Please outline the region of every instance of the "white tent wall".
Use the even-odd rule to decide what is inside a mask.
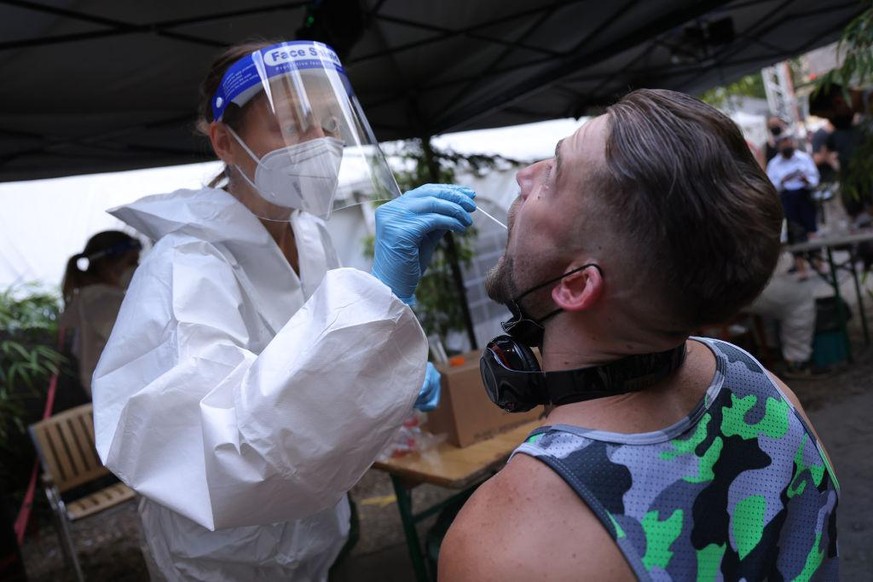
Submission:
[[[169,192],[181,188],[199,188],[219,171],[219,164],[209,163],[178,167],[13,183],[0,185],[0,289],[23,283],[35,282],[50,286],[60,284],[67,258],[83,249],[88,238],[101,230],[118,229],[135,233],[105,211],[114,207],[129,203],[144,196]],[[365,237],[373,233],[373,216],[369,205],[358,205],[335,213],[328,223],[344,265],[367,269],[369,261],[363,257],[361,245]],[[496,214],[504,213],[515,194],[513,172],[492,172],[484,177],[462,176],[458,180],[476,189],[489,209],[496,204]]]
[[[0,289],[32,282],[49,287],[59,287],[68,257],[83,250],[88,238],[101,230],[116,229],[137,234],[105,211],[111,208],[128,203],[147,195],[168,192],[181,188],[198,188],[218,172],[220,167],[217,162],[186,166],[34,181],[0,184]]]
[[[743,111],[737,111],[730,114],[731,119],[737,124],[746,140],[757,148],[763,147],[763,145],[767,140],[768,136],[765,115],[748,113]]]

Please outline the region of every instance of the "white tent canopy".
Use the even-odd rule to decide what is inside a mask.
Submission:
[[[227,46],[251,38],[305,38],[325,41],[337,50],[376,135],[382,140],[438,135],[455,131],[489,128],[595,113],[632,87],[668,88],[693,94],[834,41],[849,21],[865,9],[865,3],[854,0],[675,0],[620,2],[505,0],[319,0],[277,2],[220,0],[173,2],[59,0],[0,2],[0,102],[0,181],[11,181],[209,161],[209,146],[193,132],[197,86],[215,55]]]

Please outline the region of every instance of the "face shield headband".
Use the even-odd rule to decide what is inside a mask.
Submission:
[[[87,271],[94,262],[104,258],[113,257],[117,257],[131,251],[142,251],[142,244],[137,239],[132,239],[127,241],[122,241],[104,249],[88,254],[83,254],[77,259],[76,264],[77,268],[83,272]]]
[[[544,322],[558,314],[562,309],[558,308],[550,312],[541,318],[537,319],[528,314],[521,305],[521,300],[533,292],[556,282],[570,275],[593,266],[603,276],[602,268],[595,264],[586,264],[530,288],[505,304],[513,315],[510,320],[500,323],[504,331],[521,344],[532,347],[542,345],[544,333]]]
[[[253,52],[232,64],[225,73],[211,101],[213,119],[217,122],[230,121],[228,113],[231,105],[249,108],[245,115],[256,115],[252,124],[239,136],[232,132],[237,141],[244,143],[247,156],[257,162],[256,169],[241,175],[266,203],[255,200],[246,206],[261,219],[286,220],[290,209],[299,209],[326,219],[332,212],[371,201],[386,200],[399,196],[400,192],[393,174],[336,54],[329,46],[313,41],[296,41],[273,45]]]
[[[220,121],[231,102],[241,107],[262,90],[267,90],[269,99],[269,80],[296,71],[311,69],[319,69],[338,72],[345,78],[345,72],[337,55],[330,47],[322,43],[311,41],[296,42],[276,44],[254,52],[231,65],[225,73],[211,103],[214,121]]]

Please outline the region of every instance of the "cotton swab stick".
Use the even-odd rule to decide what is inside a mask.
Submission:
[[[481,206],[477,207],[477,212],[481,212],[485,216],[503,228],[508,230],[508,227],[496,218],[487,212],[486,212]],[[342,210],[356,206],[361,205],[367,202],[374,202],[372,201],[362,201],[347,205],[341,209],[336,210]]]
[[[478,212],[480,212],[488,218],[490,219],[503,228],[508,230],[507,226],[501,222],[493,216],[487,212],[480,206],[476,208]]]

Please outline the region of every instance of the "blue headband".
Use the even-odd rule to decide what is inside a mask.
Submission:
[[[220,84],[212,100],[213,121],[221,119],[229,102],[242,106],[263,88],[262,81],[297,70],[310,69],[322,69],[333,70],[345,75],[341,62],[333,49],[323,43],[312,41],[296,41],[276,44],[256,51],[242,58],[229,67],[223,76]]]
[[[141,242],[132,238],[129,240],[125,240],[114,244],[104,249],[88,254],[83,253],[83,257],[93,261],[104,257],[120,255],[133,250],[141,250],[142,246]]]
[[[118,242],[104,249],[93,252],[89,254],[83,253],[76,255],[76,266],[80,271],[84,272],[88,271],[92,263],[96,261],[107,257],[118,256],[130,251],[136,250],[138,251],[142,249],[142,245],[139,240],[131,238],[131,239]]]

